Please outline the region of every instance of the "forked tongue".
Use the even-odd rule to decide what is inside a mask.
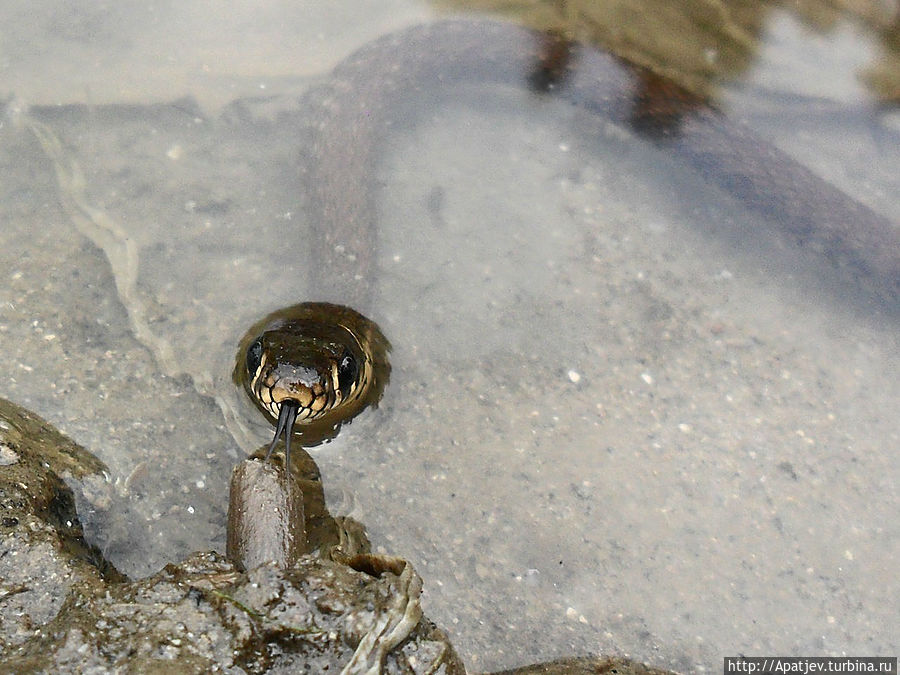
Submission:
[[[285,400],[281,404],[274,437],[267,450],[265,458],[267,462],[283,432],[285,438],[285,470],[290,471],[290,448],[292,432],[299,408],[299,403],[289,400]]]

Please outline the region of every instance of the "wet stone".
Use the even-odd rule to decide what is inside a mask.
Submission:
[[[304,555],[286,570],[268,562],[242,574],[219,553],[197,553],[144,579],[130,582],[84,540],[71,491],[61,477],[77,480],[104,474],[105,466],[38,417],[9,402],[0,400],[0,438],[9,461],[0,466],[0,662],[11,672],[198,672],[250,673],[285,670],[404,673],[421,672],[464,673],[464,669],[445,634],[422,615],[419,603],[422,581],[406,562],[367,554],[354,555],[358,568],[318,555]]]
[[[243,572],[218,552],[198,552],[141,580],[128,580],[84,539],[72,492],[65,481],[103,481],[107,467],[39,417],[0,398],[0,444],[5,462],[0,465],[0,660],[4,672],[262,673],[267,672],[316,672],[463,675],[466,671],[445,633],[423,615],[420,603],[422,580],[404,559],[370,553],[362,526],[349,519],[333,519],[324,511],[318,472],[314,465],[301,465],[295,477],[316,524],[310,531],[317,550],[301,555],[288,566],[270,561]],[[659,671],[618,658],[575,658],[505,672],[516,674],[640,673],[664,675]]]

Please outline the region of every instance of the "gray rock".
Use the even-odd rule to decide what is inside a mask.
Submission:
[[[325,510],[317,468],[305,456],[288,484],[304,505],[290,512],[306,513],[306,552],[256,565],[245,572],[216,552],[197,553],[145,579],[129,581],[84,540],[72,493],[62,478],[81,481],[103,475],[106,466],[34,414],[0,398],[0,661],[4,673],[313,673],[425,675],[465,675],[465,668],[443,631],[423,616],[419,601],[423,582],[406,560],[371,553],[362,526],[349,519],[331,518]],[[507,675],[584,675],[590,673],[661,675],[665,673],[621,658],[575,658],[503,672]],[[252,518],[252,499],[241,503],[242,518]],[[239,547],[252,553],[261,550],[249,539]],[[256,474],[245,472],[241,480],[253,485]]]
[[[242,574],[226,558],[213,552],[197,553],[145,579],[130,582],[84,540],[71,492],[60,476],[80,479],[106,469],[95,458],[34,415],[0,399],[0,621],[0,660],[7,672],[141,672],[222,672],[465,673],[463,666],[444,633],[422,616],[419,600],[422,581],[405,560],[361,553],[340,562],[315,554],[303,554],[286,570],[271,561]]]

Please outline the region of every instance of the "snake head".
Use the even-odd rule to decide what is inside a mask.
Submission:
[[[375,324],[349,308],[325,303],[304,303],[272,314],[254,326],[242,341],[235,370],[235,379],[242,384],[253,402],[276,426],[276,434],[267,452],[271,453],[282,434],[288,453],[291,436],[297,434],[305,445],[313,445],[334,435],[342,422],[346,421],[367,405],[377,403],[389,375],[387,352],[391,347]]]
[[[246,356],[247,373],[252,393],[272,418],[278,419],[286,405],[295,408],[297,420],[314,420],[340,405],[365,383],[360,377],[359,360],[365,361],[365,355],[348,345],[321,335],[309,335],[310,327],[287,321],[285,325],[266,331],[249,346]]]

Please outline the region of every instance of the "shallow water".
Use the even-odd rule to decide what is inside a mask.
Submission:
[[[729,198],[621,128],[604,124],[560,102],[534,102],[519,92],[463,88],[388,139],[378,171],[380,232],[373,316],[394,344],[392,381],[381,408],[360,417],[317,453],[333,511],[363,520],[377,548],[409,558],[425,579],[427,613],[450,631],[470,669],[489,669],[575,653],[617,651],[684,670],[718,668],[721,656],[739,653],[888,653],[894,636],[898,541],[895,449],[900,441],[897,320],[811,253],[791,245]],[[193,550],[223,547],[228,475],[236,458],[265,441],[269,429],[229,382],[234,347],[248,324],[272,309],[307,298],[302,199],[296,193],[299,108],[292,102],[307,84],[306,73],[273,79],[277,98],[214,110],[210,82],[163,97],[150,93],[136,107],[36,108],[3,120],[3,267],[8,275],[0,326],[9,368],[1,394],[38,411],[109,464],[112,487],[90,486],[86,527],[123,572],[144,575]],[[783,90],[802,89],[815,65],[840,73],[835,63],[808,54],[834,49],[780,15],[770,29],[776,52],[792,41],[797,58],[768,79],[763,66],[725,104],[843,188],[897,221],[898,118],[832,110],[813,98],[787,108],[799,124],[784,124]],[[62,139],[63,188],[29,120]],[[834,34],[850,72],[858,59],[847,28]],[[837,77],[833,99],[853,99],[853,79]],[[205,105],[149,106],[191,92]],[[85,174],[83,192],[68,162],[74,158]]]

